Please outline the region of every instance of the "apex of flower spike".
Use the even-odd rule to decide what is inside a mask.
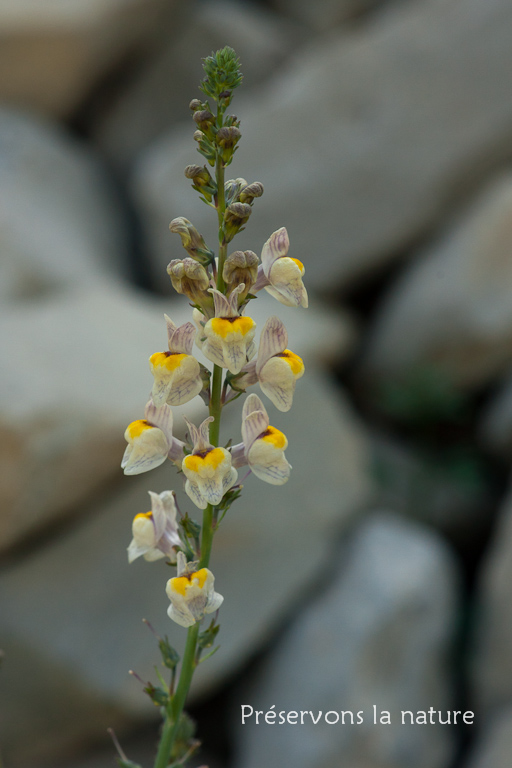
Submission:
[[[241,83],[243,78],[240,68],[240,62],[234,50],[231,47],[227,46],[210,55],[203,60],[203,68],[205,76],[200,86],[201,90],[208,96],[218,101],[222,99],[226,106],[229,104],[232,91],[238,87]]]

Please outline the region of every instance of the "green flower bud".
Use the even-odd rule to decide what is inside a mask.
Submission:
[[[239,197],[240,202],[245,203],[249,203],[251,204],[256,197],[261,197],[264,191],[263,185],[259,182],[254,182],[241,190]]]
[[[199,110],[194,113],[193,118],[194,121],[202,131],[207,132],[215,122],[215,118],[213,114],[208,110]]]
[[[225,182],[225,194],[226,206],[234,202],[239,202],[239,197],[241,190],[247,186],[247,181],[242,177],[236,179],[232,179]]]
[[[244,290],[239,297],[239,305],[243,302],[257,278],[259,260],[256,254],[249,250],[247,251],[236,251],[229,255],[225,262],[223,270],[223,279],[227,286],[229,286],[230,292],[239,285],[243,283],[245,286]]]
[[[231,204],[227,207],[224,215],[225,227],[225,238],[226,242],[230,242],[233,238],[243,227],[243,226],[248,220],[252,211],[250,204],[236,202]]]
[[[171,261],[167,268],[167,272],[171,280],[173,287],[177,293],[185,295],[190,299],[192,303],[201,307],[205,307],[210,306],[213,302],[212,296],[207,291],[210,285],[210,279],[204,267],[192,258],[186,256],[185,260],[177,259]]]
[[[171,232],[179,234],[184,248],[191,257],[202,264],[207,265],[213,261],[214,255],[212,251],[208,249],[203,238],[190,221],[183,217],[177,217],[171,221],[169,228]]]

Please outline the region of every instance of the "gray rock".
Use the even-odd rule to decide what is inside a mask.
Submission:
[[[310,3],[305,0],[273,0],[273,4],[279,12],[305,25],[311,30],[319,32],[326,32],[345,21],[375,8],[385,2],[385,0],[320,0],[314,3]]]
[[[33,108],[56,117],[69,116],[82,102],[101,78],[130,53],[141,49],[159,30],[176,0],[82,0],[78,2],[51,0],[41,3],[30,0],[3,0],[0,9],[0,27],[2,31],[2,44],[0,48],[0,97],[4,103]]]
[[[263,182],[266,194],[257,202],[247,229],[236,240],[236,248],[259,250],[271,233],[283,225],[288,228],[294,256],[304,262],[308,287],[333,290],[389,261],[429,228],[473,184],[500,161],[509,158],[512,127],[512,102],[509,97],[508,76],[512,66],[512,5],[506,0],[462,0],[454,2],[413,3],[391,9],[352,34],[343,34],[302,49],[275,81],[247,103],[235,100],[233,110],[242,120],[243,138],[229,174]],[[197,159],[191,127],[176,130],[142,154],[134,171],[133,189],[143,215],[152,252],[155,283],[161,283],[161,268],[170,259],[166,227],[173,216],[186,215],[212,244],[216,242],[215,216],[191,193],[182,169]],[[485,49],[486,56],[474,55]]]
[[[439,369],[453,382],[462,387],[475,387],[487,384],[512,365],[512,299],[508,287],[512,279],[512,232],[510,226],[512,211],[512,178],[509,174],[487,188],[457,225],[409,266],[384,299],[375,319],[367,351],[361,367],[367,379],[390,378],[405,374],[416,367],[430,365]]]
[[[108,480],[120,476],[119,463],[124,447],[123,433],[128,423],[140,416],[151,387],[151,378],[146,361],[152,349],[165,348],[164,304],[116,289],[108,284],[101,288],[78,290],[32,304],[17,304],[2,312],[0,346],[4,366],[2,398],[0,404],[0,430],[1,438],[0,487],[6,510],[0,519],[0,549],[5,549],[30,532],[71,510],[95,492]]]
[[[229,43],[236,51],[241,60],[244,74],[244,90],[252,88],[273,73],[291,50],[295,38],[290,27],[277,17],[250,3],[241,4],[230,0],[211,1],[196,4],[174,32],[172,39],[158,52],[146,64],[113,100],[95,130],[96,141],[112,161],[123,170],[129,167],[137,154],[155,139],[168,131],[173,125],[189,117],[188,105],[192,98],[200,98],[199,83],[203,76],[201,61],[205,56]]]
[[[486,728],[479,738],[467,764],[464,764],[464,768],[507,768],[510,764],[510,756],[512,748],[512,711],[509,709],[502,712],[496,717],[488,728]]]
[[[238,741],[238,767],[253,768],[265,765],[292,765],[296,768],[337,768],[342,765],[370,768],[447,768],[454,748],[454,731],[442,725],[401,725],[401,710],[413,711],[442,710],[444,720],[452,704],[448,653],[452,642],[457,601],[457,574],[454,560],[442,539],[422,528],[386,514],[374,514],[357,529],[345,552],[341,570],[331,560],[324,563],[319,580],[304,595],[310,602],[257,674],[252,688],[241,690],[236,698],[236,734]],[[255,716],[241,726],[241,704],[265,711],[275,704],[275,711],[323,712],[318,724],[313,725],[310,714],[296,724],[255,724]],[[389,711],[391,724],[374,724],[374,704],[378,712]],[[345,724],[336,723],[334,712],[353,711],[354,726],[347,713]],[[356,722],[359,711],[363,722]],[[325,712],[332,724],[325,722]]]
[[[120,211],[105,174],[93,153],[58,126],[35,116],[1,108],[0,114],[0,246],[2,257],[0,264],[0,298],[3,304],[60,293],[74,286],[92,285],[116,273],[126,272],[121,262],[126,258],[126,244]]]
[[[488,720],[498,709],[512,704],[512,507],[512,495],[510,492],[505,501],[495,530],[494,537],[481,570],[478,587],[477,620],[474,639],[472,676],[473,682],[473,694],[479,710]]]
[[[190,319],[190,309],[185,300],[172,303],[151,299],[135,292],[126,292],[106,282],[103,286],[72,291],[31,304],[17,303],[1,313],[0,357],[5,361],[0,404],[0,493],[6,508],[0,519],[0,550],[6,549],[27,534],[69,511],[89,498],[107,481],[120,476],[119,464],[125,445],[122,435],[129,422],[141,417],[153,382],[147,361],[151,353],[167,348],[167,336],[163,315],[166,311],[178,325]],[[345,354],[354,339],[354,325],[341,314],[313,307],[306,312],[277,309],[289,329],[290,346],[313,367],[322,361],[332,362]],[[260,329],[267,317],[276,311],[276,302],[266,295],[254,302],[252,314]],[[197,397],[185,410],[192,419],[201,411],[202,401]],[[178,430],[183,422],[178,415],[176,421]]]
[[[166,617],[165,582],[173,573],[163,564],[138,561],[128,567],[126,552],[133,515],[148,508],[148,490],[178,489],[181,509],[199,517],[180,490],[182,480],[170,467],[161,467],[149,476],[126,478],[124,490],[98,506],[89,518],[27,560],[4,572],[0,579],[0,634],[6,655],[2,671],[3,696],[0,705],[0,737],[8,764],[33,763],[43,752],[48,758],[111,725],[122,730],[136,718],[154,718],[154,709],[141,692],[140,685],[126,674],[131,667],[146,679],[154,676],[153,664],[159,663],[154,639],[139,621],[145,616],[182,651],[185,632]],[[195,695],[212,690],[242,665],[261,646],[323,566],[335,537],[367,501],[370,489],[367,471],[368,447],[360,425],[339,392],[312,371],[298,384],[294,409],[288,414],[271,415],[271,421],[286,432],[290,444],[286,454],[293,466],[291,480],[279,489],[249,477],[244,494],[223,522],[215,540],[212,564],[217,589],[225,598],[221,613],[220,651],[197,674]],[[234,410],[222,435],[239,439],[239,418]],[[25,736],[30,722],[30,740]]]

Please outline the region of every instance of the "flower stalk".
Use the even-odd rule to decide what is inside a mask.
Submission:
[[[149,471],[169,460],[183,472],[185,493],[202,512],[201,526],[178,508],[174,491],[150,492],[152,510],[136,514],[132,526],[133,539],[128,549],[129,562],[141,556],[149,562],[164,558],[177,568],[177,575],[167,581],[166,592],[170,602],[168,616],[188,631],[178,674],[179,655],[166,638],[158,640],[164,666],[170,670],[170,685],[158,674],[161,688],[149,683],[143,688],[162,713],[163,725],[154,768],[177,768],[186,764],[198,745],[193,723],[183,711],[196,667],[218,650],[213,646],[219,629],[217,615],[224,598],[214,588],[215,578],[209,567],[214,536],[232,503],[241,496],[242,486],[238,481],[238,469],[245,466],[258,478],[275,486],[287,482],[291,468],[283,453],[289,444],[284,434],[271,425],[264,404],[254,393],[245,400],[241,430],[242,442],[227,448],[219,445],[222,408],[245,393],[248,387],[258,383],[262,391],[282,412],[290,409],[296,382],[305,369],[299,357],[286,348],[287,333],[278,317],[270,318],[261,333],[258,353],[254,337],[257,323],[243,313],[257,291],[264,288],[282,304],[307,307],[307,295],[302,282],[303,264],[287,256],[289,241],[285,228],[273,233],[263,247],[260,265],[254,251],[236,251],[228,257],[228,245],[249,219],[254,201],[263,194],[263,184],[239,178],[225,181],[225,170],[231,163],[242,133],[237,118],[226,113],[234,90],[243,81],[235,51],[227,47],[204,59],[205,77],[200,88],[216,105],[215,116],[208,101],[194,99],[190,105],[197,128],[194,134],[198,149],[214,172],[214,179],[206,166],[188,165],[184,173],[205,204],[216,209],[218,224],[218,258],[189,220],[180,216],[171,221],[170,231],[179,235],[187,257],[171,261],[167,270],[174,289],[192,302],[194,322],[178,326],[167,315],[168,350],[150,355],[150,370],[154,378],[151,400],[147,403],[143,419],[131,423],[124,434],[128,444],[122,463],[126,475]],[[172,406],[185,404],[199,394],[207,405],[209,416],[197,427],[185,418],[188,428],[188,443],[174,438]],[[212,375],[192,354],[194,342],[213,365]],[[208,612],[216,616],[208,628],[200,631],[201,622]],[[140,768],[122,756],[120,765]]]

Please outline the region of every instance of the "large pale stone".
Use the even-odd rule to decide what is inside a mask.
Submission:
[[[512,705],[512,509],[512,493],[510,493],[504,503],[494,536],[481,571],[479,582],[477,619],[475,630],[476,635],[473,645],[473,694],[481,716],[490,719],[492,714],[499,708]]]
[[[4,102],[25,107],[32,107],[58,117],[68,116],[78,107],[99,79],[123,58],[147,42],[158,30],[169,11],[169,0],[43,0],[3,0],[0,7],[0,96]]]
[[[506,709],[495,717],[489,727],[484,730],[471,753],[468,762],[464,764],[464,768],[509,768],[510,762],[510,756],[512,749],[512,710]]]
[[[100,288],[70,291],[57,298],[30,304],[18,303],[0,313],[0,357],[4,362],[2,397],[0,401],[0,492],[5,510],[0,519],[0,549],[6,548],[27,533],[82,502],[107,480],[120,476],[119,463],[125,446],[123,436],[127,424],[141,416],[153,384],[147,361],[150,355],[167,347],[166,329],[163,315],[165,310],[178,325],[190,319],[190,308],[184,299],[173,302],[157,300],[104,285]],[[340,314],[313,307],[306,312],[276,307],[276,302],[266,295],[253,303],[252,313],[260,329],[267,317],[277,311],[290,328],[290,345],[313,367],[322,360],[332,362],[344,354],[354,338],[353,325]],[[186,409],[193,417],[200,410],[202,400],[196,397]],[[176,418],[177,429],[183,429],[179,414]]]
[[[229,174],[263,182],[266,193],[256,203],[248,227],[236,241],[236,247],[258,251],[271,232],[285,225],[290,233],[293,255],[305,263],[308,286],[331,290],[386,262],[422,234],[476,181],[500,160],[509,159],[512,130],[512,102],[509,91],[509,74],[512,68],[512,5],[506,0],[460,0],[456,2],[422,2],[396,6],[352,34],[321,40],[298,54],[283,73],[248,104],[234,100],[233,110],[242,120],[243,137]],[[155,282],[161,282],[160,268],[169,260],[168,221],[181,214],[192,220],[212,244],[216,242],[215,217],[193,194],[182,175],[185,165],[198,161],[190,127],[176,130],[141,156],[132,183],[145,217],[153,257]]]
[[[155,676],[151,665],[158,663],[155,640],[139,621],[144,616],[182,651],[185,631],[167,619],[166,581],[174,572],[161,562],[149,564],[141,560],[129,566],[126,555],[132,516],[148,508],[148,490],[178,489],[181,509],[199,519],[200,513],[180,490],[182,476],[166,465],[143,477],[125,478],[125,490],[99,505],[92,516],[29,559],[3,573],[0,579],[0,633],[6,657],[2,672],[3,695],[0,702],[0,737],[8,764],[34,764],[35,756],[43,752],[48,756],[66,748],[79,737],[92,736],[110,725],[121,726],[136,718],[153,718],[155,711],[127,672],[131,667],[145,679]],[[198,670],[195,693],[212,691],[229,674],[239,669],[264,642],[320,572],[332,550],[332,541],[366,502],[370,490],[367,470],[368,448],[362,428],[340,393],[313,371],[299,383],[293,410],[287,414],[272,413],[272,422],[286,431],[290,444],[286,455],[294,467],[288,484],[277,488],[250,477],[245,484],[244,496],[232,507],[215,538],[212,565],[217,589],[225,598],[221,613],[220,651]],[[221,433],[239,440],[239,413],[234,409]],[[30,740],[26,738],[26,722],[31,722]]]
[[[417,366],[435,366],[453,382],[466,388],[486,385],[512,364],[512,295],[509,287],[512,281],[512,177],[508,175],[488,187],[454,228],[448,232],[408,267],[384,299],[376,315],[366,355],[362,363],[362,370],[369,380],[406,374]]]
[[[442,711],[443,721],[452,704],[449,658],[454,634],[457,605],[457,576],[455,560],[442,540],[426,529],[386,514],[374,514],[359,527],[342,555],[340,568],[330,559],[325,562],[319,578],[302,597],[309,603],[256,674],[252,685],[237,692],[234,703],[238,755],[235,763],[241,768],[259,768],[264,765],[292,765],[296,768],[338,768],[342,765],[373,768],[446,768],[453,753],[455,733],[445,725],[402,725],[401,711]],[[277,713],[299,712],[298,722],[266,724],[261,716],[257,725],[254,716],[241,725],[242,704],[267,712],[272,705]],[[386,709],[390,716],[390,724],[374,724],[374,704],[378,713]],[[340,712],[354,712],[353,726],[348,713],[343,725]],[[320,718],[315,726],[308,712]],[[302,725],[300,711],[307,712]],[[359,711],[363,722],[357,722]]]
[[[31,115],[2,108],[0,114],[0,295],[3,308],[8,303],[60,293],[73,287],[95,284],[112,274],[127,271],[121,264],[126,256],[126,244],[120,210],[104,172],[93,153],[58,126]]]
[[[241,61],[244,75],[244,93],[272,74],[291,50],[295,37],[288,26],[277,17],[250,3],[241,4],[230,0],[210,0],[196,5],[177,33],[135,76],[109,106],[95,130],[95,138],[109,157],[122,168],[129,166],[138,152],[178,122],[190,117],[190,127],[194,126],[187,108],[191,99],[204,97],[198,87],[203,75],[201,61],[205,56],[229,43],[235,50]]]

